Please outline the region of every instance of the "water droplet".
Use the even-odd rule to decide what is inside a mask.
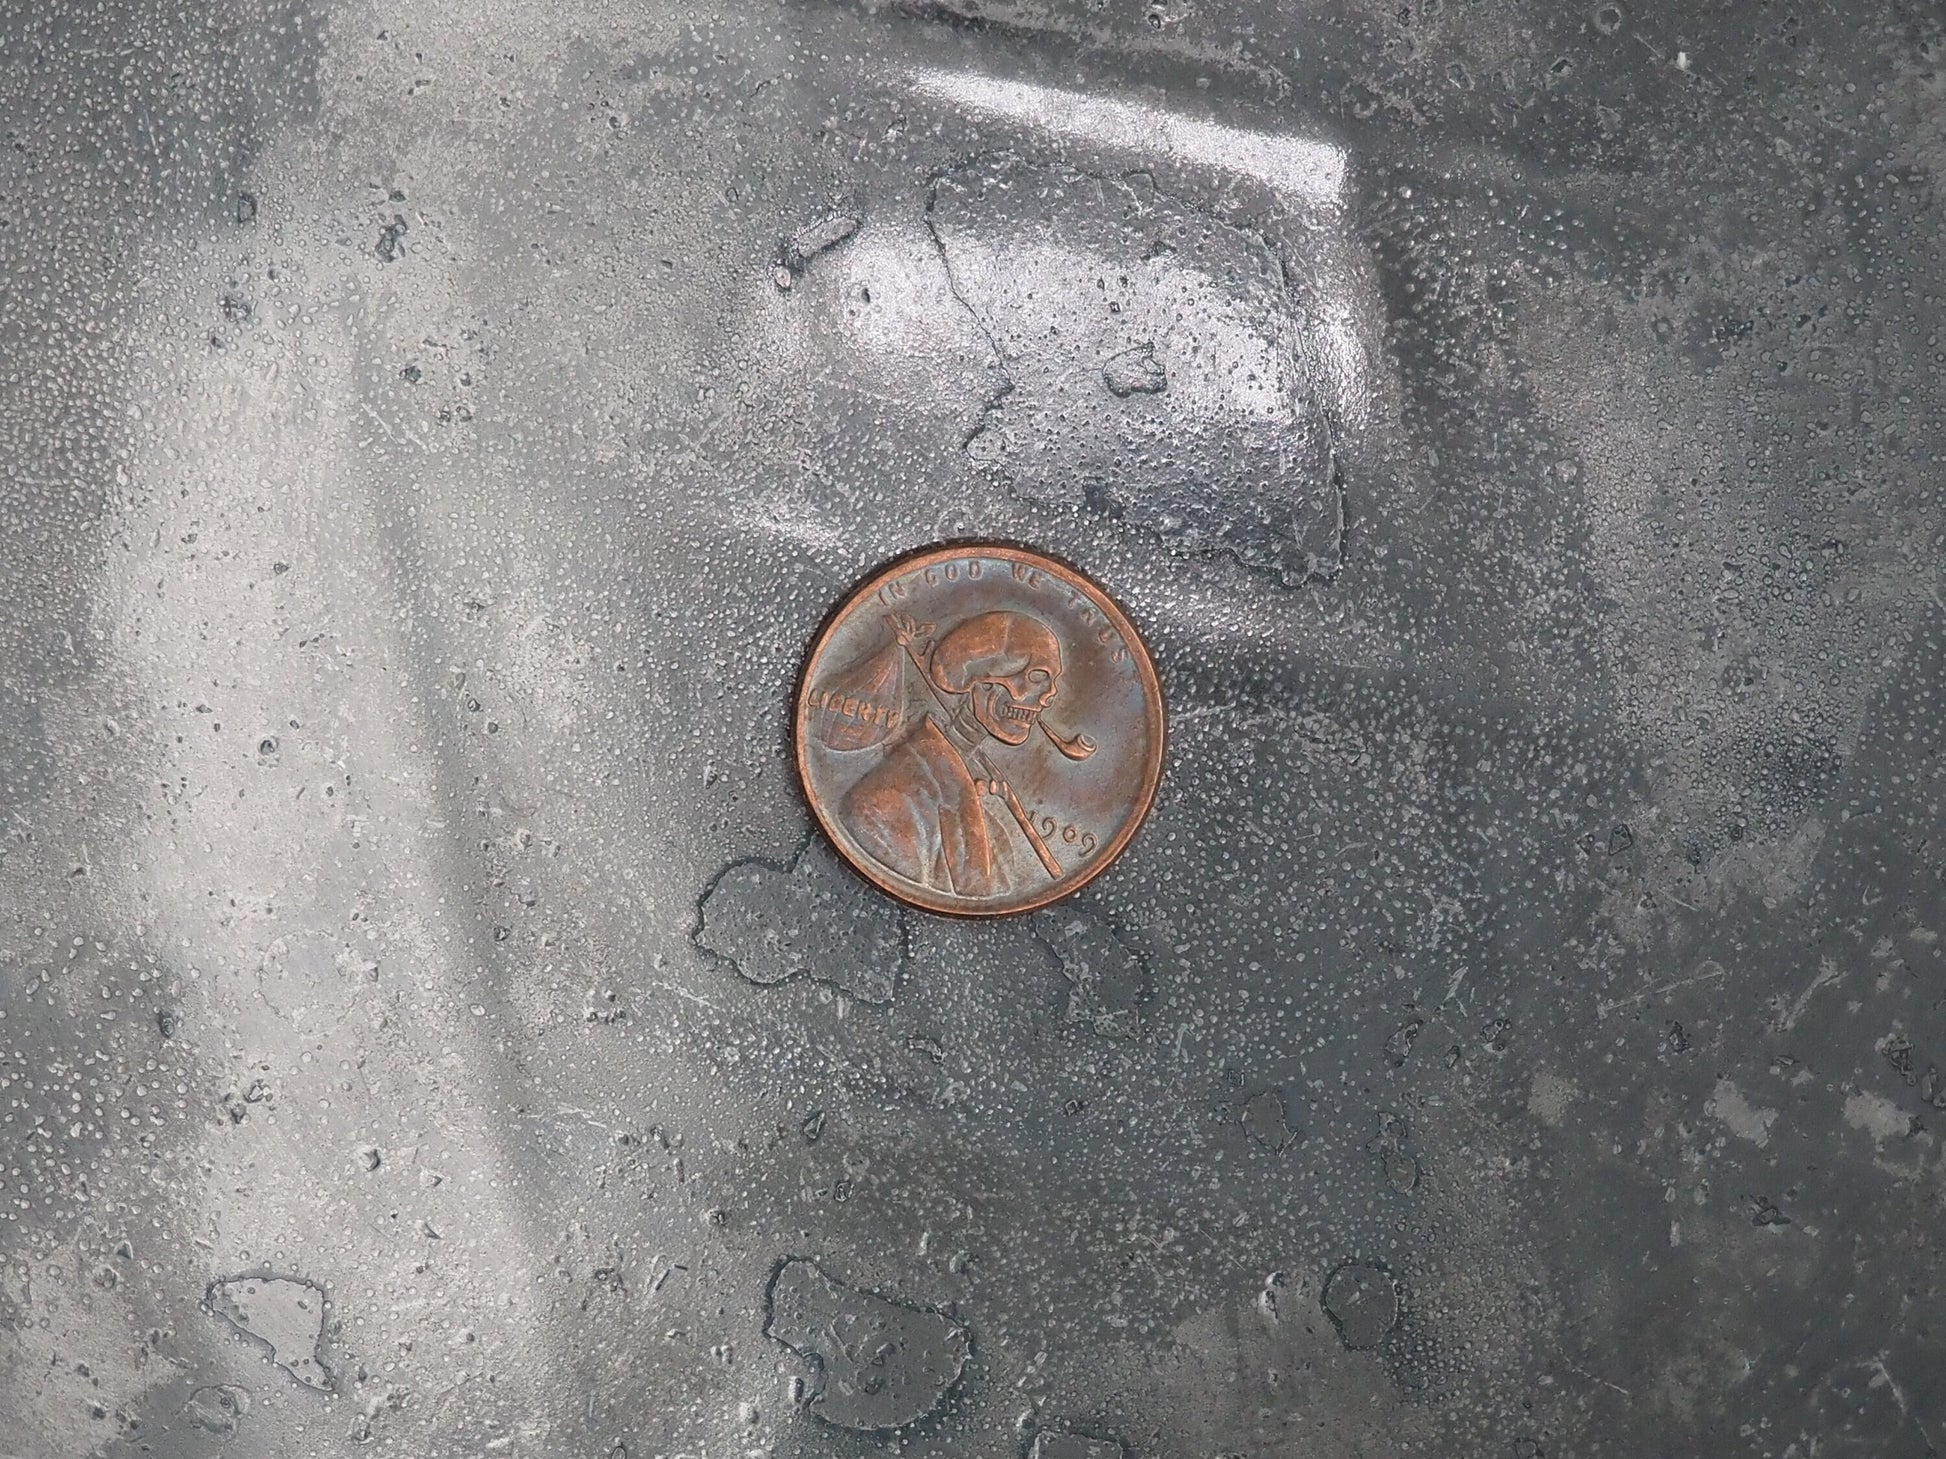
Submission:
[[[323,1328],[325,1303],[324,1290],[305,1279],[280,1276],[234,1278],[213,1283],[205,1296],[208,1306],[242,1332],[270,1346],[272,1360],[308,1387],[329,1391],[332,1385],[330,1375],[316,1355]]]
[[[1168,381],[1164,368],[1155,357],[1153,345],[1145,343],[1111,356],[1103,367],[1102,376],[1105,386],[1118,398],[1126,398],[1135,394],[1159,394],[1167,389]]]
[[[811,1413],[825,1422],[859,1432],[898,1428],[932,1412],[960,1377],[970,1349],[969,1330],[943,1313],[902,1303],[840,1284],[810,1260],[790,1259],[779,1268],[770,1285],[765,1333],[818,1363],[821,1380],[807,1403]]]
[[[1347,1348],[1357,1350],[1375,1347],[1396,1326],[1401,1309],[1396,1283],[1385,1269],[1369,1263],[1348,1261],[1335,1268],[1327,1279],[1322,1296],[1322,1305]]]
[[[183,1408],[183,1415],[198,1427],[209,1433],[228,1436],[236,1433],[250,1406],[250,1390],[237,1385],[213,1384],[194,1389]]]
[[[373,250],[380,263],[392,263],[404,256],[403,239],[410,227],[402,215],[395,214],[392,221],[383,228]]]
[[[1125,1459],[1126,1447],[1117,1439],[1070,1432],[1049,1433],[1045,1432],[1036,1435],[1029,1459]]]
[[[1394,1067],[1402,1066],[1410,1055],[1412,1048],[1424,1025],[1423,1020],[1413,1017],[1394,1031],[1387,1039],[1384,1048],[1387,1061]]]
[[[1748,1197],[1753,1207],[1752,1224],[1759,1227],[1778,1227],[1792,1225],[1791,1218],[1787,1215],[1767,1197],[1763,1196]]]
[[[1288,1123],[1286,1108],[1282,1096],[1274,1091],[1263,1091],[1248,1101],[1242,1111],[1243,1126],[1257,1143],[1275,1152],[1281,1152],[1296,1141],[1298,1134]]]
[[[799,229],[783,246],[781,252],[781,266],[790,277],[801,274],[810,259],[851,237],[859,226],[859,218],[848,212],[832,211]]]
[[[1071,909],[1045,911],[1036,920],[1035,933],[1053,950],[1070,985],[1066,1011],[1068,1021],[1084,1024],[1105,1037],[1121,1039],[1134,1038],[1140,1031],[1141,1008],[1151,994],[1151,978],[1145,960],[1115,934],[1109,924],[1088,913]]]
[[[865,1002],[884,1003],[892,999],[905,961],[905,929],[899,910],[844,870],[822,841],[812,840],[788,869],[757,860],[735,863],[720,874],[701,900],[699,924],[691,935],[698,946],[727,960],[743,978],[769,987],[802,976],[829,984]]]

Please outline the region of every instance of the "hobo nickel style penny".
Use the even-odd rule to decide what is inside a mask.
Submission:
[[[992,545],[933,549],[886,566],[855,590],[812,646],[798,690],[794,735],[798,767],[809,803],[824,832],[858,872],[887,893],[927,910],[958,915],[998,915],[1031,910],[1067,896],[1101,873],[1133,837],[1154,795],[1163,753],[1164,711],[1154,666],[1130,621],[1100,589],[1070,568],[1031,552]]]

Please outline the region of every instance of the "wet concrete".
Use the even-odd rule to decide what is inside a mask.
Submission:
[[[1939,1268],[1945,616],[1938,180],[1946,146],[1941,20],[1922,8],[1479,3],[612,6],[489,0],[42,4],[0,14],[0,395],[8,510],[0,550],[0,1450],[23,1455],[630,1454],[1177,1456],[1925,1456],[1946,1434]],[[1156,651],[1172,723],[1157,809],[1123,859],[1072,905],[991,926],[948,922],[874,900],[810,836],[784,747],[797,660],[843,588],[891,554],[954,535],[1025,541],[1074,561],[1124,603]]]

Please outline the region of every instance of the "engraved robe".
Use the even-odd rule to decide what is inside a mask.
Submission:
[[[998,799],[983,793],[954,744],[930,717],[925,719],[847,792],[841,804],[841,820],[863,850],[897,874],[932,889],[968,898],[1001,895],[1021,883],[1023,854],[1035,865],[1017,826]]]

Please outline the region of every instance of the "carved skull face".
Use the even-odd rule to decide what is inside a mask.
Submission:
[[[1037,619],[1025,614],[997,611],[967,619],[939,640],[932,657],[932,679],[949,694],[965,695],[972,718],[990,735],[1008,745],[1020,745],[1031,735],[1042,710],[1056,696],[1062,663],[1059,643],[1052,631]]]

